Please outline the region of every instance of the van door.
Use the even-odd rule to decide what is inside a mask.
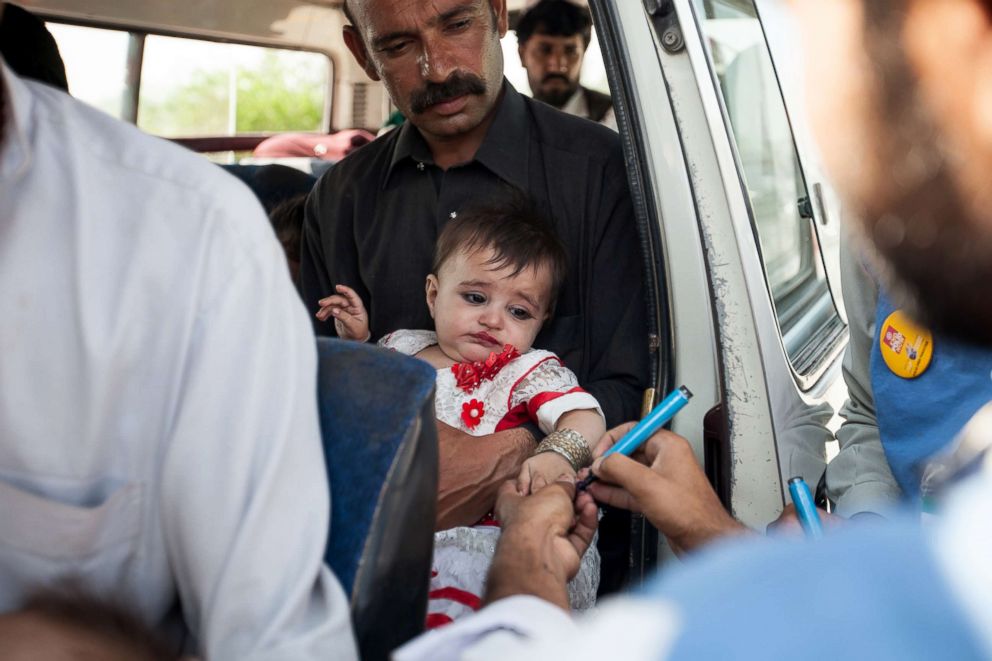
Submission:
[[[618,3],[595,0],[590,3],[596,17],[641,226],[649,248],[659,327],[662,331],[657,365],[662,391],[683,382],[697,395],[672,427],[691,441],[727,507],[744,523],[761,530],[783,509],[785,478],[800,474],[814,486],[822,474],[831,408],[825,403],[837,383],[847,334],[830,289],[815,225],[818,210],[808,202],[809,188],[758,12],[752,0],[648,0]]]

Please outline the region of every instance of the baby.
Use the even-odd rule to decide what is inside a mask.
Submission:
[[[378,344],[427,361],[438,370],[436,386],[436,416],[440,421],[479,437],[533,421],[546,435],[523,465],[517,481],[518,492],[528,494],[566,475],[571,476],[591,462],[591,448],[605,433],[605,421],[596,399],[581,389],[576,378],[554,353],[531,348],[540,328],[553,314],[556,296],[567,272],[565,251],[549,223],[526,201],[515,199],[500,205],[463,212],[443,229],[436,244],[432,271],[426,280],[426,301],[437,331],[399,330],[383,337]],[[490,524],[438,532],[435,543],[435,573],[431,592],[446,598],[432,600],[429,624],[441,624],[477,605],[498,529]],[[349,287],[338,284],[336,294],[321,300],[317,316],[322,320],[334,317],[338,337],[363,341],[370,339],[367,312],[359,296]],[[592,607],[598,580],[598,555],[590,553],[572,587],[573,608]],[[436,603],[464,593],[471,595],[453,603]]]

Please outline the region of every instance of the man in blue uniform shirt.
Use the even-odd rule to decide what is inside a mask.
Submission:
[[[934,333],[909,318],[882,286],[870,261],[850,241],[842,243],[841,255],[843,295],[848,318],[849,342],[843,365],[849,396],[840,412],[845,420],[836,433],[840,451],[826,467],[827,494],[839,515],[851,518],[866,513],[885,515],[901,501],[920,506],[922,466],[926,459],[944,449],[976,411],[992,398],[992,349]]]

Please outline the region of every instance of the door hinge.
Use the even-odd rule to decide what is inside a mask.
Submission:
[[[674,5],[673,0],[643,0],[643,2],[645,9],[649,15],[654,17],[664,15],[674,11]]]

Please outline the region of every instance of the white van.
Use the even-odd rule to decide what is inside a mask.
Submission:
[[[761,529],[781,512],[787,477],[800,474],[814,487],[825,466],[826,426],[843,395],[839,366],[847,335],[837,275],[838,227],[817,169],[796,142],[795,119],[788,110],[759,13],[774,14],[773,0],[590,0],[605,75],[612,91],[643,248],[649,280],[653,387],[661,395],[684,383],[696,394],[691,404],[675,419],[672,429],[690,439],[723,501],[742,522]],[[381,84],[371,82],[346,50],[340,36],[345,19],[341,0],[214,0],[210,2],[144,2],[101,0],[21,0],[24,5],[47,20],[63,51],[72,93],[141,128],[229,160],[245,157],[267,136],[283,131],[330,132],[347,128],[378,129],[392,110]],[[637,518],[631,532],[630,579],[635,581],[655,564],[665,544]],[[512,43],[506,50],[508,71],[518,66]]]

